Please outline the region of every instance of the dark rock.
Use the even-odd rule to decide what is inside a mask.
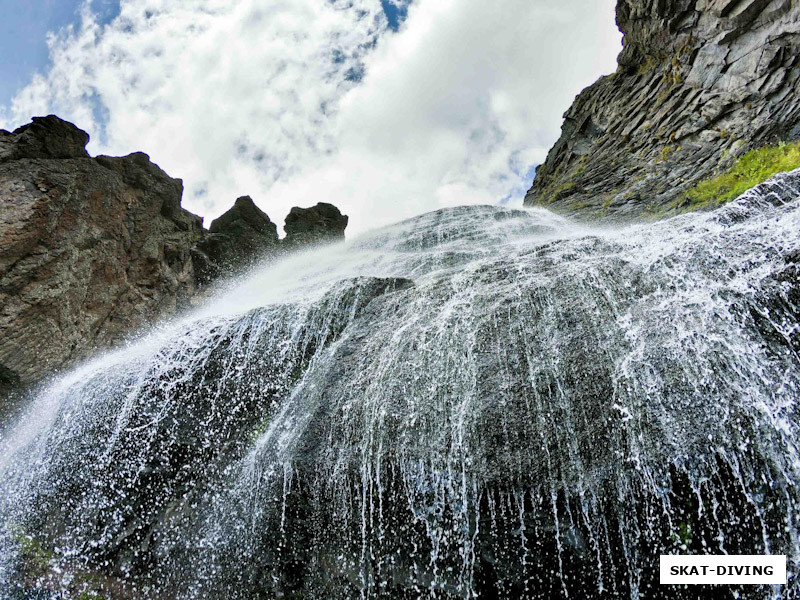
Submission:
[[[286,218],[284,228],[286,235],[284,242],[286,248],[293,249],[304,246],[340,241],[344,239],[344,233],[350,217],[342,214],[334,205],[326,203],[319,203],[315,206],[310,208],[293,207]]]
[[[114,344],[197,301],[199,288],[282,248],[298,249],[304,244],[342,238],[347,219],[334,206],[322,203],[311,209],[294,209],[287,221],[288,245],[279,244],[276,226],[248,197],[239,198],[232,209],[213,222],[210,231],[203,230],[201,218],[181,208],[183,183],[167,175],[142,152],[123,157],[89,157],[85,149],[89,135],[55,116],[33,118],[33,122],[12,132],[0,131],[0,413],[12,388],[29,386]]]
[[[776,142],[800,139],[800,98],[797,93],[800,76],[800,4],[785,0],[619,0],[616,21],[625,35],[617,73],[604,77],[581,93],[566,114],[561,137],[539,169],[525,200],[525,206],[546,206],[562,213],[584,217],[617,220],[668,214],[678,208],[686,191],[704,179],[727,169],[747,150]]]
[[[0,163],[26,158],[34,159],[57,158],[89,158],[85,148],[89,140],[89,135],[72,124],[52,115],[45,117],[34,117],[31,123],[23,126],[10,133],[4,130],[0,130]]]
[[[255,240],[257,244],[263,243],[263,239],[268,239],[271,246],[277,245],[277,226],[273,224],[267,214],[260,210],[249,196],[244,196],[237,199],[233,207],[217,219],[213,221],[209,229],[211,233],[227,234],[232,232],[239,233]]]
[[[257,260],[275,252],[279,243],[276,225],[271,221],[267,214],[260,210],[248,195],[237,199],[234,206],[211,224],[209,232],[196,247],[207,257],[206,261],[198,260],[198,281],[206,282],[219,275],[250,266]]]
[[[1,364],[0,365],[0,397],[5,397],[20,386],[20,378],[15,372]]]
[[[155,432],[141,421],[120,431],[118,440],[111,442],[114,473],[92,483],[92,493],[99,492],[105,501],[86,507],[84,493],[75,493],[86,481],[77,468],[64,475],[46,495],[37,496],[37,511],[44,515],[48,527],[74,529],[87,539],[103,528],[113,550],[103,553],[103,569],[130,574],[157,564],[156,540],[167,540],[174,524],[195,517],[204,492],[223,474],[230,461],[247,449],[241,435],[256,430],[273,417],[279,400],[288,394],[316,358],[338,340],[346,329],[363,316],[369,324],[369,310],[385,295],[413,288],[414,282],[404,278],[359,277],[340,281],[307,308],[289,304],[273,304],[250,311],[229,327],[208,323],[220,334],[211,348],[195,346],[181,350],[195,355],[197,371],[185,371],[187,378],[172,386],[169,373],[142,383],[133,393],[123,385],[110,387],[107,406],[116,411],[127,405],[137,416],[153,410],[160,414]],[[240,369],[230,372],[230,356],[246,339],[250,358]],[[90,440],[107,442],[108,432],[98,420],[85,433]],[[132,472],[126,466],[146,448],[159,449]],[[67,438],[57,450],[59,456],[75,456]],[[170,342],[173,349],[180,347],[180,336]],[[166,398],[170,398],[163,411],[160,404]],[[104,519],[112,513],[113,526]],[[187,325],[186,334],[198,325]]]
[[[32,383],[101,349],[119,342],[126,335],[174,313],[194,295],[195,285],[190,249],[203,232],[200,218],[181,209],[182,182],[169,177],[142,153],[120,158],[88,158],[83,147],[89,137],[70,124],[49,116],[2,138],[3,159],[0,168],[0,363],[17,374],[22,384]]]
[[[23,408],[30,390],[22,383],[18,374],[4,365],[0,363],[0,438],[4,435],[15,422],[21,408]]]

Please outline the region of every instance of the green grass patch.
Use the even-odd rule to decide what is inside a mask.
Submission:
[[[800,167],[800,142],[782,143],[776,146],[769,146],[750,151],[741,158],[727,172],[701,182],[686,193],[686,201],[679,207],[683,211],[712,208],[733,200],[749,189],[778,173],[789,171]]]

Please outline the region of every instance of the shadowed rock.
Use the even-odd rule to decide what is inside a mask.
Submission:
[[[285,221],[285,227],[286,237],[284,242],[286,249],[295,249],[301,246],[342,241],[350,217],[341,214],[338,208],[328,203],[319,203],[315,206],[310,208],[302,208],[296,207],[292,208]]]
[[[252,265],[255,261],[274,252],[279,243],[276,225],[271,221],[267,214],[260,210],[248,195],[237,199],[234,206],[211,224],[208,235],[198,244],[198,248],[205,253],[209,260],[198,269],[198,280],[207,281],[221,274]]]
[[[89,135],[72,124],[64,121],[53,115],[45,117],[34,117],[31,123],[23,126],[10,133],[4,130],[0,130],[0,163],[25,158],[90,158],[85,148],[89,140]]]
[[[20,384],[19,376],[13,371],[7,368],[2,364],[0,364],[0,397],[5,397],[18,388]],[[0,416],[2,416],[2,407],[0,407]]]

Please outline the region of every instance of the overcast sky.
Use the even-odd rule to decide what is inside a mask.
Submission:
[[[351,216],[351,233],[445,206],[475,203],[520,205],[535,166],[558,137],[562,116],[577,92],[601,75],[614,70],[621,37],[614,23],[614,0],[240,0],[94,0],[94,4],[73,0],[0,0],[3,17],[1,52],[8,58],[0,68],[0,128],[13,129],[36,115],[55,113],[91,133],[90,153],[123,155],[141,149],[171,175],[185,180],[184,207],[206,217],[206,224],[230,207],[237,196],[248,194],[281,226],[290,206],[330,201]]]

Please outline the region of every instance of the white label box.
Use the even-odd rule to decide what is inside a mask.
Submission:
[[[697,584],[737,585],[744,584],[786,584],[786,555],[660,555],[660,583],[665,585],[672,584],[690,585]]]

